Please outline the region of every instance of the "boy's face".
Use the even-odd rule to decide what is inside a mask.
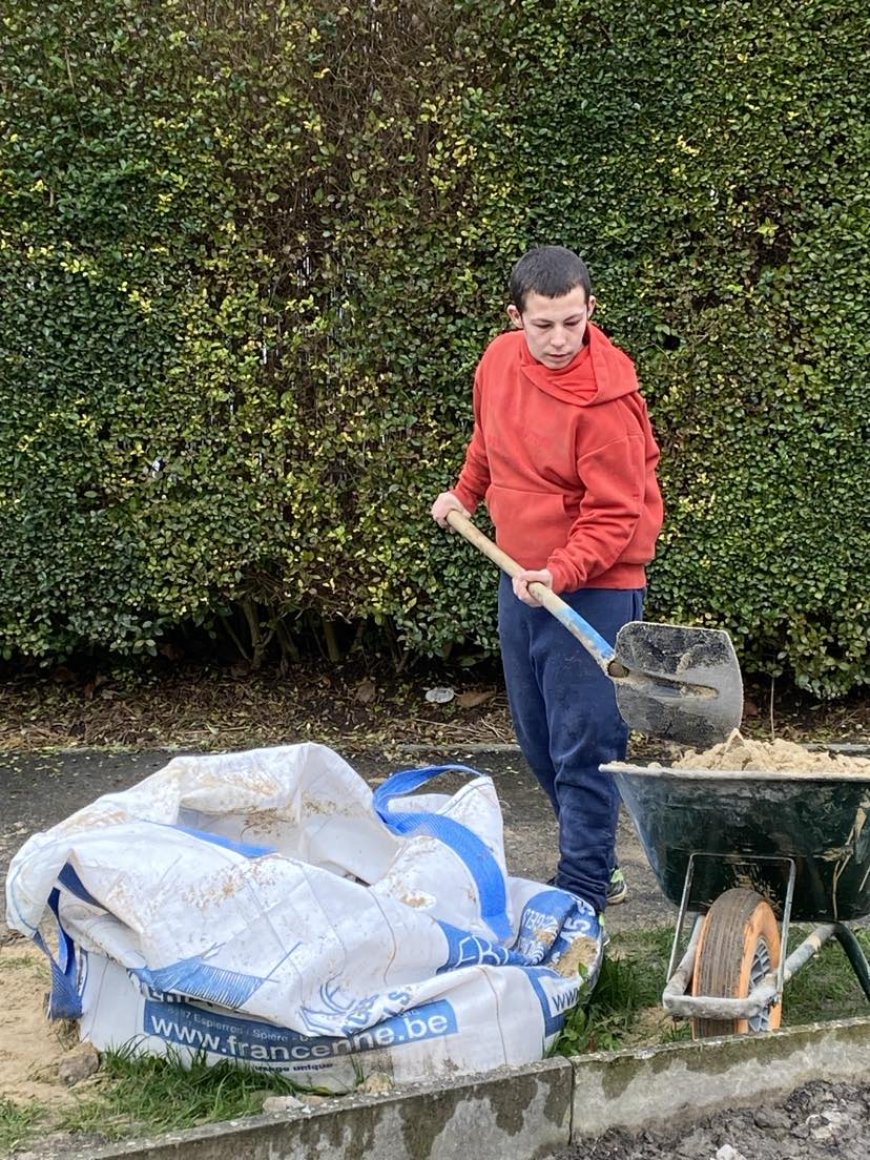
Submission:
[[[529,350],[535,360],[552,369],[561,369],[567,366],[583,346],[588,321],[594,310],[596,300],[592,296],[587,303],[584,288],[577,286],[564,296],[552,299],[531,291],[527,296],[522,314],[513,304],[508,307],[508,314],[514,326],[523,330]]]

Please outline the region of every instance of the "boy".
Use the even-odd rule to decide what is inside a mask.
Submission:
[[[478,364],[474,386],[474,430],[456,486],[436,498],[431,515],[442,528],[451,509],[469,516],[484,498],[495,526],[497,543],[525,569],[515,580],[502,575],[499,592],[499,636],[509,704],[521,750],[554,807],[559,827],[559,862],[554,884],[583,898],[599,912],[625,896],[624,880],[614,861],[619,797],[612,778],[599,772],[600,764],[625,759],[629,730],[618,713],[613,685],[583,648],[531,595],[528,584],[537,580],[555,591],[612,644],[621,625],[642,617],[646,565],[651,561],[662,520],[662,501],[655,474],[659,454],[631,360],[589,322],[595,307],[588,270],[576,253],[559,246],[541,246],[526,253],[512,269],[508,312],[513,328],[490,343]]]

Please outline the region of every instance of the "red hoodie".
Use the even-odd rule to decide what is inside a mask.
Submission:
[[[495,526],[497,543],[526,569],[550,569],[556,593],[582,588],[644,588],[645,566],[653,557],[664,511],[655,473],[659,455],[632,361],[595,326],[588,324],[588,342],[567,367],[554,371],[533,359],[521,330],[505,333],[491,342],[478,365],[474,388],[474,431],[454,494],[470,512],[484,498]]]

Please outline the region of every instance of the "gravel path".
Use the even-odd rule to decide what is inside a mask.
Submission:
[[[755,1108],[721,1112],[704,1118],[692,1124],[658,1131],[645,1131],[636,1135],[615,1132],[552,1154],[551,1160],[831,1160],[866,1160],[870,1154],[870,1086],[835,1084],[819,1081],[797,1090],[785,1100]]]

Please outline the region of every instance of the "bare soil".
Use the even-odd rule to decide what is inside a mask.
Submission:
[[[706,1117],[690,1126],[682,1125],[631,1135],[613,1131],[600,1138],[554,1154],[551,1160],[829,1160],[832,1156],[844,1160],[865,1160],[870,1153],[870,1088],[864,1085],[836,1084],[820,1081],[795,1091],[787,1099],[748,1109],[730,1110]]]
[[[310,740],[356,748],[386,747],[413,742],[435,746],[514,743],[514,737],[500,670],[492,661],[468,667],[436,665],[399,672],[384,663],[369,664],[361,660],[336,665],[306,660],[285,670],[252,671],[244,665],[184,667],[161,662],[150,671],[59,667],[50,671],[14,672],[0,670],[0,750],[25,751],[58,747],[182,748],[192,750],[238,748]],[[747,684],[741,733],[749,739],[804,741],[870,742],[870,695],[860,695],[835,703],[823,702],[772,683]],[[453,697],[446,702],[427,701],[427,691],[447,688]]]

